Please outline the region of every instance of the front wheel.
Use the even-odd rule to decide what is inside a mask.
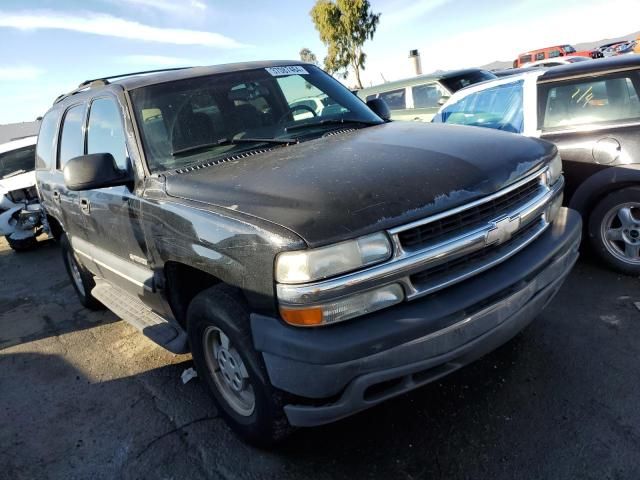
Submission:
[[[198,294],[189,305],[187,316],[187,328],[192,355],[199,377],[204,380],[221,415],[233,430],[246,441],[252,444],[265,447],[285,438],[292,430],[284,414],[285,394],[271,385],[262,359],[253,347],[249,319],[249,311],[244,301],[237,291],[225,285],[217,285]]]
[[[632,187],[619,190],[606,196],[593,210],[589,218],[589,235],[591,244],[598,255],[610,266],[619,272],[631,275],[640,275],[640,188]]]
[[[10,236],[5,236],[5,238],[10,248],[11,248],[18,253],[30,250],[37,246],[38,242],[35,236],[17,240],[12,239]]]
[[[92,310],[99,310],[105,307],[91,294],[91,290],[95,287],[95,281],[93,275],[85,269],[78,260],[77,255],[74,251],[66,235],[65,233],[60,238],[60,243],[63,260],[68,275],[82,305]]]

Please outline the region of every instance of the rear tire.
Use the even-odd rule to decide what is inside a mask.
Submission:
[[[95,286],[95,281],[93,275],[81,264],[68,239],[65,233],[60,238],[60,243],[63,261],[71,282],[77,294],[81,304],[85,307],[92,310],[100,310],[105,307],[96,299],[92,296],[91,291]]]
[[[591,244],[594,250],[607,265],[622,273],[635,276],[640,275],[640,187],[630,187],[613,192],[602,199],[593,210],[589,218],[588,231]]]
[[[15,240],[12,239],[8,236],[4,236],[8,244],[15,252],[19,253],[34,249],[37,246],[38,242],[35,237],[30,237],[25,239]]]
[[[203,379],[221,415],[227,423],[243,440],[256,446],[267,447],[287,437],[293,430],[286,418],[283,409],[287,395],[271,385],[261,355],[253,348],[249,319],[249,309],[238,291],[221,283],[205,290],[197,295],[190,304],[187,314],[187,328],[192,355],[199,378]]]

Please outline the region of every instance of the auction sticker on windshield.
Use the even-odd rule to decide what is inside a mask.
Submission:
[[[276,67],[266,67],[265,69],[273,76],[296,75],[304,75],[309,73],[301,66],[280,66]]]

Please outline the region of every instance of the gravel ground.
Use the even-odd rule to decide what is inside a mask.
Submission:
[[[183,386],[180,373],[192,365],[190,355],[173,355],[156,346],[108,311],[92,312],[81,308],[67,279],[56,244],[44,242],[37,250],[16,255],[0,240],[0,465],[0,478],[14,479],[51,478],[99,478],[352,479],[356,478],[627,479],[640,479],[640,386],[638,371],[640,355],[640,312],[633,303],[640,302],[639,280],[605,271],[592,262],[581,260],[557,298],[529,328],[502,348],[441,381],[331,426],[300,431],[276,451],[260,451],[242,444],[218,417],[201,383],[196,379]]]

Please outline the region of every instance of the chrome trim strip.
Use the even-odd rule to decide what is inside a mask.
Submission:
[[[604,125],[597,125],[591,124],[570,126],[566,128],[558,127],[558,129],[541,130],[540,138],[543,139],[547,136],[551,136],[574,133],[584,133],[621,128],[631,128],[640,126],[640,121],[622,122],[611,121]]]
[[[432,286],[424,291],[411,283],[410,276],[441,264],[486,248],[485,240],[487,233],[494,227],[490,221],[486,225],[445,240],[429,247],[415,252],[403,252],[384,263],[335,278],[318,282],[305,284],[276,284],[278,300],[282,306],[296,306],[317,304],[398,281],[404,286],[407,299],[417,298],[437,290],[437,286]],[[541,193],[517,209],[509,213],[509,217],[521,217],[520,230],[528,225],[538,217],[542,227],[537,229],[503,255],[495,259],[485,268],[481,266],[469,273],[463,273],[461,278],[457,280],[457,275],[443,282],[443,288],[489,268],[505,260],[525,247],[545,230],[548,225],[544,215],[549,202],[562,191],[564,181],[562,177],[550,188],[545,186]],[[393,235],[394,246],[398,245],[396,239],[398,235]],[[535,175],[526,178],[529,182]]]
[[[508,193],[531,181],[537,177],[541,177],[542,182],[542,176],[548,169],[548,165],[537,171],[499,191],[475,201],[465,204],[453,209],[445,211],[423,219],[418,220],[408,224],[393,228],[388,230],[388,233],[392,235],[420,226],[454,215],[483,204],[503,196]]]
[[[430,294],[467,279],[485,271],[501,263],[514,255],[526,247],[545,231],[550,224],[541,218],[538,225],[535,230],[509,250],[476,267],[458,271],[447,279],[441,277],[436,279],[433,284],[427,287],[416,287],[414,283],[409,280],[413,288],[413,294],[406,294],[406,299],[410,300]]]

